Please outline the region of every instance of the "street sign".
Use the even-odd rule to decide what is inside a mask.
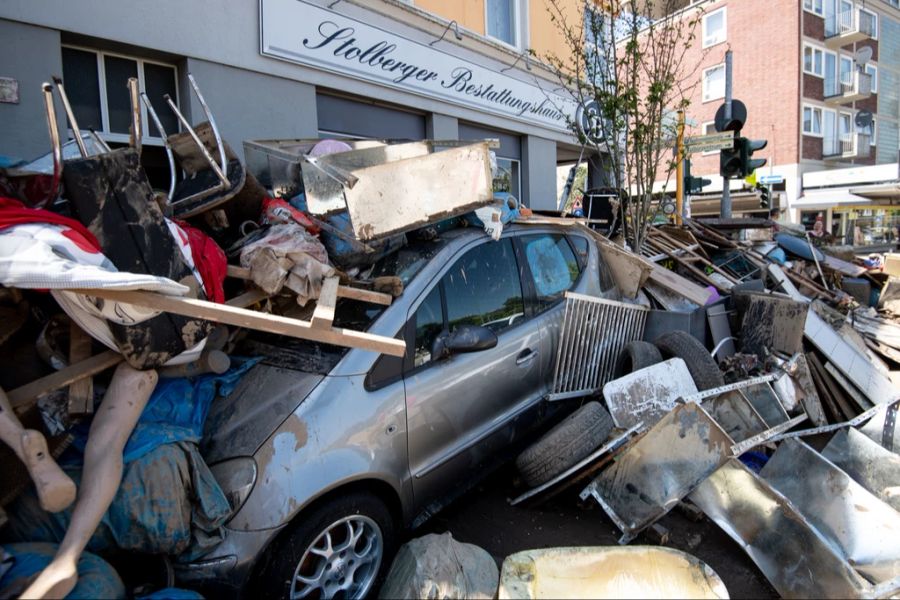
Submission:
[[[734,141],[734,131],[728,131],[726,132],[716,133],[703,136],[690,137],[686,138],[684,142],[685,148],[688,153],[707,152],[733,147]]]
[[[777,174],[773,174],[771,175],[761,175],[757,176],[757,180],[759,184],[764,185],[774,185],[779,184],[784,182],[784,176]]]

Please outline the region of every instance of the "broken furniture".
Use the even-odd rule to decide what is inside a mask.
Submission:
[[[498,597],[504,599],[632,598],[729,598],[728,591],[719,576],[707,565],[692,555],[668,548],[645,546],[626,547],[590,547],[550,548],[518,552],[507,557],[503,562]]]

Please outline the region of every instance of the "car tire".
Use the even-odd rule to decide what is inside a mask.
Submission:
[[[395,521],[385,503],[375,495],[367,492],[352,492],[319,504],[295,517],[288,527],[268,550],[254,586],[255,596],[263,598],[289,598],[298,594],[304,585],[310,585],[299,579],[298,575],[312,575],[323,562],[326,566],[316,580],[323,584],[319,597],[332,597],[345,586],[351,587],[341,596],[351,598],[374,597],[386,574],[395,551],[396,535]],[[350,548],[340,549],[342,544],[350,540],[348,522],[358,526],[357,531],[362,531],[356,549],[368,549],[370,540],[381,545],[376,564],[364,562]],[[334,550],[329,559],[310,550],[327,551],[325,532],[331,533],[331,544]],[[361,568],[360,581],[353,582]]]
[[[626,344],[621,352],[616,366],[615,373],[616,378],[632,373],[639,370],[659,363],[663,361],[662,355],[659,349],[652,343],[641,341],[631,341]]]
[[[701,391],[725,385],[724,377],[717,364],[709,352],[701,342],[691,335],[683,331],[672,331],[661,336],[655,341],[655,345],[659,348],[664,358],[681,358],[685,363],[698,390]]]
[[[520,454],[516,460],[516,465],[524,481],[532,487],[540,486],[576,464],[601,445],[609,436],[614,426],[611,416],[600,403],[593,401],[586,404],[563,420],[537,441]]]

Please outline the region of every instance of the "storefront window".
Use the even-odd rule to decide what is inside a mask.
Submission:
[[[507,192],[521,200],[520,189],[520,160],[497,157],[497,172],[493,180],[493,192]]]

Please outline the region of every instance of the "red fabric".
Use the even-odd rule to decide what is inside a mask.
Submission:
[[[70,228],[82,236],[97,252],[102,250],[96,237],[78,221],[47,210],[27,208],[23,203],[16,199],[0,196],[0,231],[17,225],[33,223],[48,223],[60,225]]]
[[[227,266],[227,260],[224,251],[209,236],[185,222],[176,220],[175,222],[186,234],[196,268],[203,280],[204,288],[207,298],[214,302],[225,303],[225,297],[223,285],[226,276]]]
[[[305,213],[295,208],[285,201],[281,199],[275,199],[267,197],[262,200],[262,212],[261,221],[263,225],[270,224],[285,224],[293,221],[305,228],[311,235],[317,235],[320,231],[317,225],[315,225]]]

